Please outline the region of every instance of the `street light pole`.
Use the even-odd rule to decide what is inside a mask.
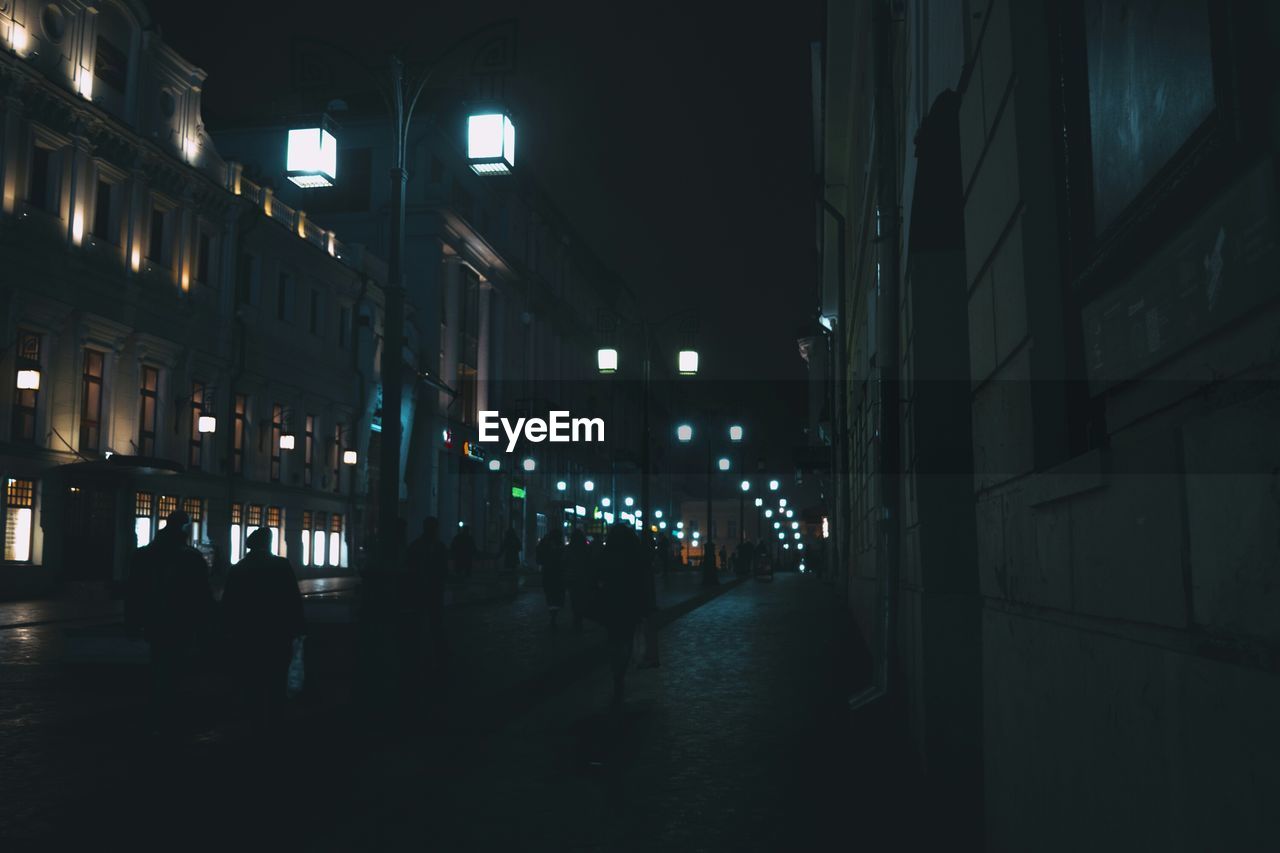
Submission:
[[[403,66],[398,57],[392,56],[390,62],[394,135],[393,164],[390,173],[391,187],[391,220],[387,286],[385,290],[385,313],[384,348],[381,367],[383,386],[382,444],[380,448],[379,519],[382,571],[394,571],[398,561],[399,496],[402,425],[401,420],[403,372],[404,292],[402,274],[402,258],[404,246],[406,171],[404,161],[407,125],[403,93]]]

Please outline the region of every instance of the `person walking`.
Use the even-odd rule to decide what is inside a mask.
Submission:
[[[512,523],[505,533],[500,548],[503,570],[514,573],[519,570],[520,561],[521,541]]]
[[[573,617],[573,624],[575,631],[582,631],[583,621],[592,605],[591,601],[594,584],[591,555],[585,534],[580,528],[574,528],[565,555],[565,571]]]
[[[617,522],[610,529],[603,551],[602,595],[613,679],[611,710],[619,711],[623,703],[625,675],[630,663],[636,629],[646,612],[646,597],[643,574],[647,564],[642,543],[630,526]]]
[[[150,722],[152,733],[173,735],[181,725],[178,683],[184,667],[189,665],[201,643],[206,639],[213,620],[215,605],[209,582],[209,572],[204,558],[186,542],[191,518],[179,509],[166,517],[164,526],[150,544],[136,551],[130,576],[125,622],[141,632],[148,643],[150,652]]]
[[[556,532],[548,532],[538,544],[535,554],[541,569],[543,589],[550,616],[550,626],[553,631],[557,628],[557,616],[565,601],[565,581],[564,548],[560,534]]]
[[[463,524],[459,529],[452,541],[450,547],[450,551],[456,573],[463,579],[470,579],[476,552],[476,545],[469,528]]]
[[[230,647],[231,662],[244,714],[250,724],[264,732],[276,721],[284,698],[288,670],[293,654],[293,640],[305,633],[303,602],[293,568],[287,559],[271,553],[272,532],[265,528],[258,528],[246,538],[247,556],[230,568],[222,600],[222,609]]]
[[[415,618],[410,638],[414,650],[409,659],[420,662],[428,642],[432,650],[431,667],[437,671],[444,671],[447,657],[447,637],[444,625],[444,608],[449,555],[439,537],[439,523],[437,518],[429,516],[423,519],[421,536],[409,545],[406,558],[406,566]]]

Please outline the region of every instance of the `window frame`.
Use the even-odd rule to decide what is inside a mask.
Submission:
[[[91,453],[96,454],[101,451],[103,439],[103,416],[107,354],[92,347],[82,347],[82,360],[80,411],[78,450],[81,454]],[[90,363],[93,356],[97,356],[100,374],[94,377],[90,372]],[[90,418],[90,394],[96,385],[96,410]]]

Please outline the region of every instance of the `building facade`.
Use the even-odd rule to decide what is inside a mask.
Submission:
[[[332,574],[354,566],[361,551],[358,531],[374,454],[383,264],[280,202],[220,157],[199,116],[203,73],[163,44],[143,4],[126,0],[56,4],[13,0],[0,13],[0,180],[0,287],[3,299],[0,399],[6,547],[0,594],[37,594],[71,581],[106,587],[126,579],[132,550],[152,538],[169,512],[184,508],[193,518],[191,540],[218,570],[240,557],[247,533],[264,525],[301,575]]]
[[[838,554],[850,606],[877,658],[882,688],[905,703],[913,741],[931,782],[957,805],[957,827],[995,850],[1079,850],[1104,837],[1114,848],[1250,849],[1277,835],[1277,736],[1270,722],[1280,702],[1275,608],[1280,520],[1274,505],[1276,332],[1280,319],[1270,272],[1278,242],[1274,46],[1280,18],[1267,4],[1187,2],[1177,8],[1049,1],[831,3],[821,79],[823,318],[833,328]]]

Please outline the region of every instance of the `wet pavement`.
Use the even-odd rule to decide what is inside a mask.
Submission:
[[[140,723],[146,668],[0,664],[0,757],[6,769],[0,780],[0,835],[31,844],[84,843],[198,849],[284,844],[290,849],[361,850],[493,850],[834,850],[875,849],[910,780],[883,719],[849,714],[845,699],[857,687],[859,663],[850,657],[855,644],[835,590],[810,577],[783,574],[773,583],[745,582],[707,594],[685,574],[663,585],[662,667],[631,672],[623,713],[606,714],[609,686],[598,627],[549,629],[541,591],[527,590],[511,601],[462,608],[448,615],[454,666],[449,682],[424,706],[414,706],[405,728],[352,727],[350,679],[337,654],[343,625],[318,638],[313,684],[290,706],[288,723],[266,740],[247,737],[222,721],[227,711],[216,676],[188,684],[192,724],[188,736],[163,744],[146,738]]]

